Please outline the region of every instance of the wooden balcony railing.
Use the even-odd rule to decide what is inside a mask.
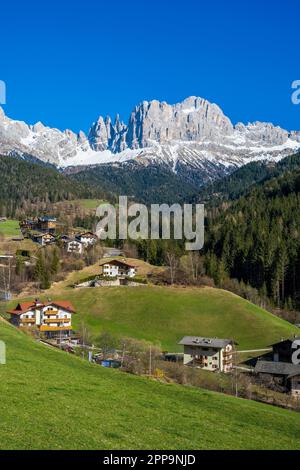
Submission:
[[[66,318],[45,318],[43,321],[43,323],[69,323],[70,321],[70,319]]]
[[[40,327],[40,331],[69,331],[73,328],[70,326],[55,326],[41,325]]]

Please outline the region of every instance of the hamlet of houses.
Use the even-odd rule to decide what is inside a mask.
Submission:
[[[38,217],[31,219],[25,219],[20,222],[20,227],[23,235],[31,239],[43,247],[55,243],[59,241],[63,243],[67,252],[71,254],[82,254],[85,249],[93,245],[97,242],[98,238],[95,234],[90,231],[85,231],[76,233],[72,236],[64,235],[57,236],[57,219],[54,217]]]

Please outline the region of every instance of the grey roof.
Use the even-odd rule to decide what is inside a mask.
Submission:
[[[262,361],[258,360],[255,367],[255,372],[258,373],[264,373],[276,375],[288,376],[292,376],[300,374],[300,365],[296,365],[291,363],[280,362],[266,361]]]
[[[225,347],[229,344],[233,344],[233,341],[229,339],[223,339],[213,338],[201,337],[185,336],[178,344],[182,345],[191,346],[211,347],[216,348],[220,348],[220,349]]]

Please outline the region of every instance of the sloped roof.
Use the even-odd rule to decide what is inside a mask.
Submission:
[[[60,300],[58,301],[50,301],[45,303],[34,301],[25,302],[19,303],[15,309],[7,311],[7,313],[14,315],[20,315],[29,311],[36,307],[37,305],[42,308],[47,306],[51,306],[52,305],[69,311],[73,313],[75,313],[75,309],[72,303],[68,301],[64,300]]]
[[[39,217],[39,221],[44,222],[55,222],[58,220],[54,217],[42,216],[43,217]]]
[[[48,303],[45,304],[45,306],[54,305],[70,311],[70,312],[75,313],[75,309],[73,305],[70,301],[64,300],[60,300],[58,301],[52,301]]]
[[[49,236],[54,239],[56,237],[50,233],[46,232],[47,233],[38,233],[34,235],[34,238],[44,238],[45,236],[49,237]]]
[[[228,339],[209,338],[201,337],[186,336],[182,338],[182,339],[178,344],[182,345],[191,346],[212,347],[219,348],[223,348],[227,346],[228,344],[232,344],[233,342],[232,340]]]
[[[296,365],[291,363],[280,362],[266,361],[262,361],[258,360],[256,364],[255,369],[254,369],[256,373],[265,373],[273,375],[292,376],[300,374],[300,365]]]
[[[19,314],[25,313],[31,309],[34,305],[35,304],[31,301],[27,302],[25,302],[19,303],[15,309],[13,310],[7,311],[7,313],[21,315]]]
[[[107,261],[100,264],[100,266],[107,265],[107,264],[111,265],[120,266],[124,266],[130,268],[135,268],[135,266],[129,264],[124,261],[118,260],[110,260],[112,261]]]
[[[96,235],[92,232],[88,231],[86,232],[80,233],[75,236],[79,238],[81,237],[85,237],[96,238],[96,239],[98,238],[97,235]]]

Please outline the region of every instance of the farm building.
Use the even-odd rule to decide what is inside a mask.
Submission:
[[[184,346],[184,365],[201,368],[202,369],[212,371],[218,371],[227,373],[231,371],[233,366],[233,341],[228,339],[207,338],[199,337],[186,336],[178,343]]]
[[[300,397],[300,365],[296,365],[292,363],[258,360],[254,369],[255,373],[262,378],[268,377],[274,380],[278,385],[282,386],[285,390],[290,392],[292,396]]]
[[[296,338],[283,340],[279,342],[272,345],[271,344],[273,351],[273,361],[278,362],[287,362],[291,363],[292,361],[292,356],[296,349],[292,347],[294,342],[298,340],[299,341],[300,341],[300,337],[294,337]]]

